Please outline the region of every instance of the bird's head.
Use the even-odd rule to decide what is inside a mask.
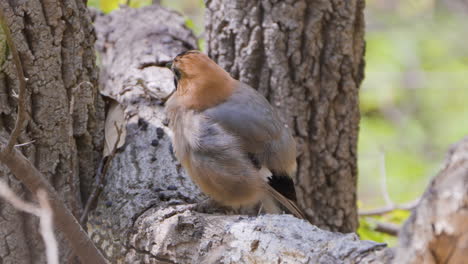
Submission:
[[[222,68],[218,65],[206,55],[196,50],[189,50],[176,56],[173,61],[166,65],[174,73],[174,81],[176,88],[175,96],[181,97],[181,101],[186,107],[199,110],[203,110],[220,103],[228,98],[232,93],[236,81]]]

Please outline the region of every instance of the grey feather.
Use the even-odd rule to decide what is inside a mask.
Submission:
[[[238,83],[239,86],[229,98],[225,102],[204,111],[205,114],[220,124],[228,130],[241,137],[249,144],[257,145],[277,139],[281,136],[282,125],[276,113],[266,99],[255,90],[245,84]]]
[[[224,102],[203,112],[206,116],[222,126],[226,130],[241,139],[242,146],[246,152],[254,153],[262,165],[266,165],[270,170],[283,171],[291,174],[291,164],[295,164],[296,155],[295,148],[295,142],[289,130],[281,122],[276,112],[266,99],[259,93],[248,85],[239,82],[233,94]]]

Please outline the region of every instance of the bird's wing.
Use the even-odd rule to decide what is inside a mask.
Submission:
[[[262,179],[257,176],[258,172],[254,167],[240,145],[239,138],[226,131],[218,124],[207,118],[202,115],[194,116],[194,122],[198,122],[191,134],[196,138],[191,142],[190,163],[191,176],[204,192],[211,196],[216,200],[227,205],[239,205],[248,203],[257,202],[261,194],[260,190],[264,184]]]
[[[277,175],[273,174],[261,164],[257,167],[243,148],[240,138],[229,131],[227,131],[217,122],[207,116],[202,116],[197,126],[198,128],[196,144],[194,144],[191,156],[191,167],[197,176],[198,180],[198,184],[204,192],[210,195],[218,201],[228,205],[240,204],[239,205],[260,201],[264,189],[272,197],[298,218],[304,219],[304,215],[294,202],[295,198],[295,192],[292,179],[286,175]]]
[[[296,195],[293,181],[289,175],[294,172],[296,161],[295,142],[287,128],[282,124],[275,111],[265,98],[256,91],[247,85],[238,82],[238,85],[229,99],[222,103],[205,111],[206,116],[216,123],[222,126],[225,130],[239,138],[244,150],[254,165],[258,169],[265,167],[271,171],[271,176],[266,179],[270,185],[277,191],[292,201],[296,201]]]
[[[205,115],[213,120],[231,133],[241,138],[245,146],[252,152],[264,152],[265,144],[279,139],[284,128],[274,110],[265,98],[252,88],[239,82],[238,86],[228,100],[214,107],[208,109],[204,111]]]

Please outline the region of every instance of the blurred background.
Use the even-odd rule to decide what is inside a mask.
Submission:
[[[468,134],[468,0],[366,0],[366,64],[365,77],[360,93],[361,120],[358,150],[359,174],[358,191],[359,207],[361,211],[411,203],[421,196],[429,181],[442,166],[445,154],[450,146]],[[408,211],[394,210],[388,213],[370,217],[360,217],[360,227],[358,232],[361,238],[389,243],[391,247],[396,241],[395,237],[374,230],[378,223],[389,223],[400,225],[409,215]],[[186,25],[193,30],[200,39],[200,47],[204,49],[203,30],[204,5],[202,0],[163,0],[158,2],[164,6],[178,11],[186,17]],[[151,4],[151,0],[88,0],[88,5],[107,13],[125,4],[135,8]]]

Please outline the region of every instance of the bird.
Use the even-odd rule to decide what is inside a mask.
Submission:
[[[189,50],[179,54],[166,65],[173,73],[175,89],[166,103],[165,110],[172,136],[172,143],[175,156],[201,191],[221,205],[236,208],[259,205],[268,213],[281,213],[285,209],[298,218],[306,219],[296,203],[296,193],[292,177],[297,171],[296,154],[296,144],[291,132],[280,120],[278,114],[262,94],[248,85],[232,78],[230,74],[199,50]]]

